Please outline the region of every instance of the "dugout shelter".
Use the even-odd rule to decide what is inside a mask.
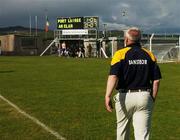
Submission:
[[[54,38],[57,38],[58,40],[58,41],[57,45],[60,46],[62,42],[66,42],[67,47],[68,47],[72,46],[77,48],[80,46],[84,46],[86,55],[87,57],[88,47],[89,43],[92,47],[92,56],[96,56],[97,46],[98,37],[99,27],[99,18],[95,16],[90,16],[92,17],[61,17],[57,18],[57,30],[54,31]]]
[[[67,48],[77,48],[81,46],[84,46],[85,52],[85,56],[87,57],[89,56],[96,57],[100,57],[102,56],[107,58],[108,57],[106,54],[107,49],[107,45],[110,44],[112,49],[108,49],[111,51],[110,58],[113,54],[113,51],[114,53],[117,49],[117,39],[104,37],[99,38],[99,17],[95,16],[87,16],[83,17],[58,17],[57,20],[57,28],[58,29],[54,30],[54,39],[50,45],[42,52],[40,56],[41,56],[51,47],[50,51],[51,50],[57,50],[62,44],[62,43],[66,43]],[[89,46],[91,46],[92,47],[90,56],[88,51]],[[57,47],[55,48],[53,49],[53,47]],[[53,45],[54,43],[55,45],[55,46]],[[51,51],[52,53],[54,52],[52,51]]]

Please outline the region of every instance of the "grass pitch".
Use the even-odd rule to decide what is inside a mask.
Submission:
[[[51,57],[0,57],[0,93],[5,97],[25,111],[29,114],[35,117],[56,131],[68,140],[114,140],[116,136],[116,125],[115,110],[112,114],[105,111],[104,104],[104,97],[107,77],[109,70],[110,59],[79,59]],[[158,97],[154,108],[151,139],[154,140],[179,140],[180,136],[179,131],[180,133],[180,113],[179,111],[180,105],[179,101],[180,97],[180,64],[170,63],[172,64],[162,64],[160,65],[163,77]],[[54,136],[45,131],[39,126],[23,116],[5,102],[0,99],[0,139],[5,140],[55,140]]]

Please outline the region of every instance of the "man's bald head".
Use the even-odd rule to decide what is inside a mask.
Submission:
[[[131,27],[133,28],[129,28],[125,33],[125,37],[134,42],[139,42],[141,39],[141,31],[136,27]]]

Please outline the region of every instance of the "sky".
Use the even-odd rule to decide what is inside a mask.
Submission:
[[[180,4],[180,0],[0,0],[0,27],[14,26],[18,25],[22,26],[29,27],[30,15],[31,17],[31,21],[32,27],[35,27],[35,16],[39,17],[38,18],[38,27],[43,29],[45,25],[45,15],[47,15],[50,23],[50,27],[49,28],[53,30],[56,29],[56,21],[57,17],[70,17],[93,16],[98,16],[100,20],[100,27],[101,29],[103,24],[107,24],[107,29],[111,30],[114,29],[121,30],[131,26],[134,26],[138,27],[144,31],[151,32],[157,31],[158,32],[180,32],[180,20],[179,16],[180,10],[179,6]]]

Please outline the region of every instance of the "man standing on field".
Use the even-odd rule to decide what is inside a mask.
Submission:
[[[135,140],[149,140],[151,120],[153,105],[155,101],[158,91],[160,81],[161,77],[161,73],[159,68],[156,62],[156,59],[154,55],[146,49],[142,48],[140,43],[141,39],[141,32],[138,28],[134,27],[127,30],[125,34],[124,44],[125,48],[118,50],[112,58],[110,72],[108,77],[106,91],[105,100],[105,104],[107,111],[112,112],[112,108],[111,97],[114,88],[116,88],[118,92],[114,97],[116,113],[117,121],[117,140],[129,140],[130,130],[130,122],[133,121],[134,132]]]

